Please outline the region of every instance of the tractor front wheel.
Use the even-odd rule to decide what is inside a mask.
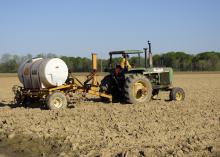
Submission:
[[[124,95],[127,102],[132,104],[135,103],[140,103],[147,102],[151,99],[152,93],[152,86],[149,80],[146,76],[139,74],[135,74],[137,75],[132,75],[128,76],[125,82],[125,86],[124,89],[125,95]]]
[[[55,109],[66,108],[67,106],[67,99],[65,95],[63,93],[59,92],[55,92],[53,93],[49,95],[48,94],[47,101],[47,105],[49,109]]]
[[[175,87],[171,89],[170,94],[170,100],[181,101],[185,99],[185,93],[183,89],[179,87]]]

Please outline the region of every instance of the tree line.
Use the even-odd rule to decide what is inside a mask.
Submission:
[[[171,67],[176,71],[220,71],[220,52],[216,52],[212,51],[213,52],[205,52],[199,53],[195,55],[191,54],[188,54],[184,52],[169,52],[161,54],[156,54],[153,56],[153,60],[154,66],[159,67]],[[69,68],[72,72],[87,72],[91,71],[91,66],[92,62],[90,58],[80,57],[58,56],[54,54],[50,53],[48,54],[38,54],[37,56],[33,56],[30,54],[28,54],[24,56],[5,54],[2,55],[0,59],[0,73],[13,73],[17,72],[17,70],[20,64],[26,60],[34,57],[51,58],[58,57],[65,61],[65,62]],[[131,65],[139,65],[140,62],[140,67],[144,67],[144,58],[142,57],[141,56],[140,61],[138,57],[130,56],[129,61]],[[107,66],[109,61],[108,59],[98,59],[97,63],[98,67],[98,71],[104,71],[104,70]],[[113,60],[113,64],[117,64],[118,63],[120,58],[114,58]]]

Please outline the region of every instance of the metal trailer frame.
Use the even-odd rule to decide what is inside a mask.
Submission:
[[[15,95],[14,99],[16,104],[23,104],[26,99],[39,101],[40,100],[45,102],[50,95],[55,92],[59,92],[64,94],[67,95],[72,92],[73,93],[79,92],[80,94],[81,92],[84,97],[87,94],[93,95],[106,98],[110,103],[112,100],[112,95],[104,93],[99,91],[99,84],[97,80],[97,63],[96,54],[92,53],[92,71],[88,76],[87,74],[87,78],[85,82],[82,82],[76,77],[72,74],[69,75],[68,78],[69,81],[63,85],[47,89],[27,89],[21,86],[14,86],[13,89],[12,89]]]

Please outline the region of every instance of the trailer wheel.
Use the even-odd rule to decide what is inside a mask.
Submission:
[[[183,89],[179,87],[175,87],[171,89],[170,94],[170,100],[181,101],[185,99],[185,93]]]
[[[53,93],[49,95],[48,94],[47,101],[47,105],[49,109],[55,109],[66,108],[67,106],[67,99],[65,95],[63,93],[59,92],[55,92]]]

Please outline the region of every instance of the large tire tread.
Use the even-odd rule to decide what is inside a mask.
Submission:
[[[150,101],[152,93],[152,86],[149,80],[146,76],[139,74],[133,74],[135,75],[131,75],[126,78],[124,89],[124,95],[125,101],[132,104],[137,103],[147,102]],[[144,82],[147,87],[148,87],[147,92],[148,93],[144,99],[142,100],[137,100],[134,96],[132,90],[133,90],[132,87],[134,83],[139,82],[139,81]]]

